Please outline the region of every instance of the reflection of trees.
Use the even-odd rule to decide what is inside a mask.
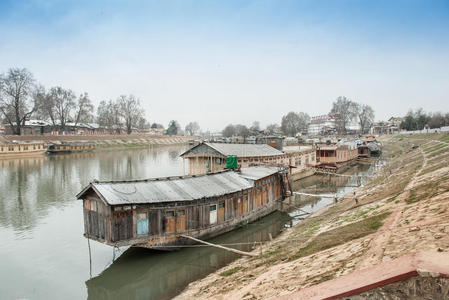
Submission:
[[[10,226],[19,231],[28,230],[34,227],[39,219],[45,218],[50,208],[64,205],[75,200],[75,195],[87,184],[94,179],[117,180],[142,178],[171,175],[163,172],[171,172],[175,169],[182,173],[182,159],[172,161],[169,152],[180,154],[186,148],[182,146],[172,146],[170,147],[159,147],[152,149],[139,149],[116,151],[101,151],[48,156],[44,155],[37,157],[6,159],[0,160],[0,174],[2,179],[0,183],[0,226],[6,227]],[[82,215],[79,222],[83,222]]]
[[[239,255],[210,247],[197,247],[195,248],[184,248],[179,251],[167,252],[159,252],[143,249],[136,249],[132,248],[125,253],[99,276],[87,281],[88,299],[169,299],[176,295],[189,283],[205,276],[211,272],[229,263],[239,257]],[[241,243],[247,242],[251,245],[234,246],[242,250],[249,250],[252,244],[256,241],[265,241],[269,239],[268,234],[276,236],[290,218],[285,214],[276,212],[256,222],[239,229],[213,239],[212,242],[218,244]]]

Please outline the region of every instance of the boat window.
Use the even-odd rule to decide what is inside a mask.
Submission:
[[[224,208],[225,207],[225,203],[224,202],[219,204],[219,208]]]
[[[210,211],[215,211],[216,209],[216,205],[210,205]]]
[[[184,216],[185,214],[185,210],[181,210],[177,211],[177,216]]]
[[[165,213],[165,217],[168,218],[174,217],[174,211],[168,211]]]

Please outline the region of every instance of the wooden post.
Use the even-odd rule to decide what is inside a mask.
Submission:
[[[201,243],[214,247],[228,251],[236,253],[241,255],[254,256],[252,257],[258,256],[258,255],[254,253],[246,252],[231,248],[226,247],[219,245],[214,244],[204,241],[198,239],[187,235],[180,235],[180,237],[186,238]]]
[[[90,278],[92,278],[92,264],[91,253],[90,240],[88,235],[87,237],[88,244],[89,256],[89,260]]]

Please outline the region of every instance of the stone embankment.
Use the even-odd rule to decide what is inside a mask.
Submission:
[[[52,135],[30,136],[5,136],[1,137],[0,142],[9,142],[16,141],[21,142],[38,141],[42,141],[46,143],[82,142],[90,142],[96,144],[97,148],[114,148],[118,147],[122,148],[127,147],[141,147],[155,145],[171,145],[188,143],[189,140],[194,139],[194,137],[184,136],[149,135],[139,134],[141,135]]]
[[[294,299],[298,292],[306,288],[329,282],[333,279],[362,270],[367,270],[377,265],[419,252],[436,253],[449,253],[449,136],[435,134],[416,136],[390,136],[382,139],[387,164],[366,184],[358,188],[339,203],[329,206],[313,215],[293,228],[288,228],[276,239],[254,250],[263,254],[252,258],[243,257],[201,280],[191,283],[177,299],[268,299],[283,296]]]

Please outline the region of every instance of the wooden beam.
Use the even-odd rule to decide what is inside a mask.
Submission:
[[[228,251],[236,253],[242,255],[252,256],[254,257],[258,256],[258,254],[247,252],[242,251],[235,249],[226,247],[219,245],[214,244],[204,241],[203,241],[187,235],[180,235],[180,237],[186,238],[201,243],[214,247]]]

